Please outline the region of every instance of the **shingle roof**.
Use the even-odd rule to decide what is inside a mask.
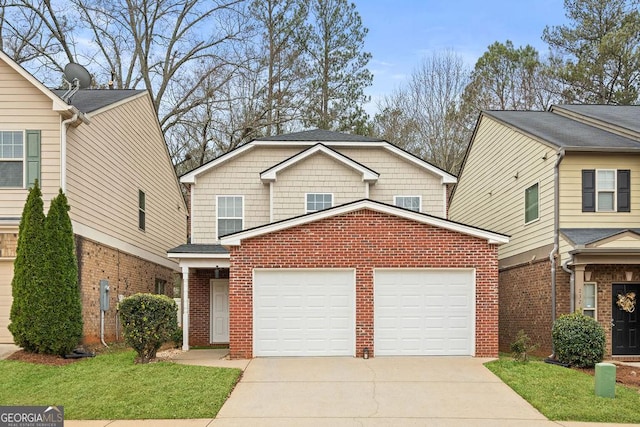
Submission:
[[[255,141],[299,141],[338,142],[342,141],[347,142],[382,142],[386,140],[377,138],[331,131],[318,129],[311,130],[281,135],[258,138]]]
[[[498,120],[511,125],[532,135],[540,138],[560,148],[599,149],[640,149],[640,141],[633,140],[562,116],[551,112],[533,111],[485,111],[485,114]]]
[[[640,106],[626,106],[604,105],[558,105],[553,108],[562,110],[562,109],[582,115],[590,118],[617,126],[640,134]]]
[[[166,252],[176,254],[180,253],[189,254],[229,254],[228,250],[222,246],[218,244],[184,244],[177,247],[171,249]]]
[[[74,106],[83,113],[89,113],[144,92],[144,90],[122,89],[80,89],[72,97],[69,103]],[[66,93],[66,90],[52,90],[55,94],[61,97]]]
[[[629,231],[640,235],[640,229],[636,228],[564,228],[559,231],[570,240],[572,241],[574,245],[586,245],[614,236]]]

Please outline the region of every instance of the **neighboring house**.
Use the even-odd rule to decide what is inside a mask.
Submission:
[[[105,315],[104,338],[114,340],[118,331],[116,306],[119,298],[139,292],[157,292],[172,295],[178,264],[166,256],[166,247],[182,243],[186,237],[186,207],[148,91],[132,90],[80,90],[66,103],[60,97],[65,91],[51,91],[0,51],[0,342],[12,342],[13,338],[7,328],[11,303],[11,285],[20,218],[30,185],[39,178],[46,212],[52,199],[62,187],[71,207],[70,213],[76,242],[84,324],[84,342],[89,343],[100,340],[100,280],[108,280],[110,288],[110,306]]]
[[[188,173],[180,181],[190,187],[191,213],[191,242],[169,250],[169,256],[179,260],[183,275],[183,320],[184,346],[229,343],[231,357],[277,356],[450,355],[497,356],[497,246],[508,241],[504,235],[446,220],[447,186],[456,182],[455,177],[383,140],[320,130],[256,139]]]
[[[500,282],[500,349],[506,351],[521,328],[548,353],[552,351],[551,332],[553,318],[577,310],[597,319],[607,333],[607,354],[614,356],[640,356],[640,333],[635,302],[640,293],[640,106],[559,105],[545,112],[517,111],[489,111],[481,113],[466,155],[457,186],[453,191],[449,213],[452,220],[461,221],[510,235],[510,242],[499,248]]]

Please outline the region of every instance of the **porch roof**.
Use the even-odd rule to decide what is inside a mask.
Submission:
[[[640,228],[564,228],[559,231],[575,246],[584,246],[627,232],[631,232],[640,235]]]
[[[229,252],[226,248],[221,245],[217,244],[183,244],[167,251],[169,257],[179,257],[188,254],[229,254]]]

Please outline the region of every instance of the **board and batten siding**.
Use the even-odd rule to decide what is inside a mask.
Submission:
[[[70,215],[74,221],[164,258],[168,249],[186,242],[186,209],[149,96],[145,93],[127,102],[96,112],[90,116],[91,123],[69,129],[67,149],[67,194],[71,208]],[[144,232],[138,228],[138,201],[139,189],[145,193],[146,226]]]
[[[37,130],[41,132],[41,179],[40,183],[46,212],[52,198],[57,194],[60,187],[60,138],[61,118],[59,113],[52,110],[53,105],[52,100],[8,65],[0,60],[0,131],[14,131]],[[21,216],[28,192],[28,189],[0,188],[0,217],[10,217],[17,218]]]
[[[277,180],[273,185],[273,222],[305,214],[306,210],[306,193],[328,193],[333,195],[333,206],[341,205],[355,200],[364,199],[366,195],[366,184],[362,179],[362,173],[346,166],[342,163],[323,154],[316,154],[279,172],[277,176]]]
[[[560,228],[636,228],[640,227],[640,179],[640,168],[637,156],[621,154],[589,153],[567,153],[560,165]],[[627,169],[631,171],[630,193],[631,207],[630,212],[582,212],[582,173],[583,169]]]
[[[553,173],[556,157],[553,149],[487,116],[482,116],[461,176],[457,185],[449,211],[450,219],[511,236],[509,243],[499,246],[499,260],[547,245],[553,242],[553,194],[554,188]],[[539,219],[525,225],[525,189],[537,183],[539,184]]]
[[[440,217],[445,217],[445,188],[440,177],[398,156],[383,148],[353,148],[339,149],[342,154],[364,165],[380,174],[378,181],[370,187],[370,199],[393,205],[395,196],[420,196],[422,201],[421,212]]]

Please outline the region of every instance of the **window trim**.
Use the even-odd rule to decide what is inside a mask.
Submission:
[[[22,158],[5,158],[1,156],[3,150],[0,150],[0,162],[9,162],[22,163],[22,184],[19,186],[0,186],[0,189],[21,189],[28,188],[27,165],[27,157],[26,130],[14,130],[2,129],[0,133],[7,132],[20,132],[22,135]]]
[[[617,195],[618,191],[617,184],[618,186],[617,177],[617,169],[595,169],[595,212],[612,213],[617,213]],[[600,210],[599,205],[599,197],[600,193],[598,175],[601,172],[612,172],[614,181],[613,184],[613,190],[603,190],[602,192],[610,193],[613,192],[613,206],[611,210]]]
[[[243,195],[233,194],[229,194],[227,195],[216,195],[216,216],[215,220],[216,230],[216,238],[219,240],[221,236],[218,234],[220,233],[219,226],[219,219],[241,219],[241,227],[239,231],[243,230],[245,225],[245,220],[244,222],[245,214],[245,201]],[[242,205],[242,217],[226,217],[220,218],[220,211],[219,207],[221,198],[240,198]]]
[[[139,189],[138,192],[138,229],[143,232],[146,231],[146,194],[143,190]]]
[[[305,213],[310,213],[317,212],[334,207],[334,195],[333,193],[313,192],[307,192],[309,193],[305,193],[304,200]],[[308,207],[308,196],[311,195],[321,195],[325,196],[327,195],[331,197],[330,207],[321,209],[313,210],[309,210]]]
[[[540,185],[539,180],[533,184],[525,188],[524,193],[524,224],[526,225],[534,223],[540,220],[541,215],[540,214]],[[535,186],[537,187],[537,215],[535,218],[528,221],[526,220],[527,212],[527,191]]]
[[[393,197],[393,202],[394,206],[409,210],[414,211],[413,209],[407,208],[403,206],[399,206],[397,202],[398,197],[399,198],[417,198],[418,200],[418,210],[414,212],[422,212],[422,196],[420,195],[397,195]]]
[[[593,318],[597,321],[597,316],[598,300],[597,296],[598,294],[598,290],[597,283],[592,281],[584,282],[583,285],[582,295],[583,295],[582,299],[583,301],[581,310],[583,315],[587,311],[593,312]],[[585,289],[587,285],[593,286],[594,290],[594,306],[589,308],[585,307],[586,295]]]

